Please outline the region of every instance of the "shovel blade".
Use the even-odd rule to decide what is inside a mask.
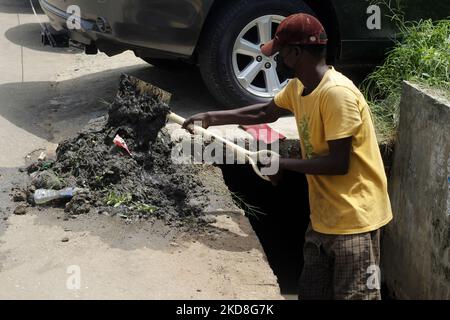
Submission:
[[[136,86],[138,93],[143,94],[147,94],[149,95],[158,101],[162,102],[168,105],[169,105],[171,100],[172,94],[152,84],[146,82],[135,77],[131,76],[129,76],[130,81]]]

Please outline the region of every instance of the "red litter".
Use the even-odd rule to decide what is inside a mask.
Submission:
[[[113,141],[115,145],[126,150],[128,154],[132,157],[132,155],[124,139],[118,135],[117,134]]]
[[[253,136],[256,140],[261,141],[262,141],[266,144],[272,144],[275,142],[279,140],[285,140],[286,138],[284,135],[278,132],[272,128],[267,124],[261,124],[257,125],[241,125],[240,128],[241,128]]]

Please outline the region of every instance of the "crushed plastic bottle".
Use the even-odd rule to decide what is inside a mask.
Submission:
[[[40,189],[36,190],[34,194],[34,200],[36,204],[43,204],[59,199],[70,199],[76,194],[82,191],[83,191],[83,189],[77,188],[66,188],[61,190],[56,190]]]

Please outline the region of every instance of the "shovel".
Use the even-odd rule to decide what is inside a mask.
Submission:
[[[234,151],[240,156],[248,160],[257,175],[264,180],[269,181],[271,179],[267,176],[263,175],[257,163],[257,159],[263,159],[281,157],[278,153],[268,150],[263,150],[256,152],[252,152],[216,134],[211,131],[199,126],[194,126],[194,132],[200,134],[211,137],[218,141],[219,141]],[[131,81],[135,83],[137,90],[142,93],[146,93],[158,100],[169,105],[172,95],[168,92],[160,88],[136,78],[130,77]],[[182,126],[186,119],[172,112],[168,114],[167,119]]]

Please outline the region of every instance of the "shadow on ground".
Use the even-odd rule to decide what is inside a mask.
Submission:
[[[182,228],[175,226],[176,222],[172,222],[170,226],[162,220],[155,219],[155,220],[136,222],[129,224],[117,217],[104,216],[97,214],[90,214],[79,216],[75,219],[63,220],[64,214],[63,209],[54,209],[38,211],[34,208],[30,213],[36,213],[35,224],[52,227],[56,226],[68,230],[72,233],[88,233],[98,237],[111,248],[115,248],[123,250],[135,250],[145,248],[170,252],[177,251],[183,246],[187,246],[193,242],[199,242],[212,249],[217,250],[222,250],[230,252],[248,252],[254,249],[259,249],[257,241],[249,241],[247,236],[238,235],[230,231],[210,226],[200,228],[195,226],[191,229],[184,227]],[[251,229],[241,231],[247,234],[254,233]],[[245,227],[236,220],[241,228]]]
[[[179,250],[183,246],[188,245],[195,241],[215,250],[221,250],[233,252],[248,252],[254,249],[260,249],[254,237],[245,236],[253,233],[249,223],[243,223],[244,217],[233,213],[227,214],[233,223],[239,227],[242,234],[237,234],[228,230],[210,225],[200,227],[194,224],[187,224],[181,228],[176,220],[169,223],[157,219],[143,220],[129,224],[117,216],[112,217],[91,212],[87,214],[78,216],[74,219],[65,219],[66,215],[63,209],[43,206],[39,207],[29,208],[27,214],[35,217],[34,224],[51,227],[58,227],[65,230],[70,230],[66,235],[78,237],[83,234],[88,233],[98,237],[110,247],[125,250],[134,250],[146,248],[171,252]],[[0,188],[0,238],[9,227],[8,220],[14,210],[20,203],[14,203],[10,196],[12,188],[25,188],[30,182],[29,176],[25,173],[19,172],[18,168],[0,168],[0,178],[2,182]]]
[[[44,46],[41,42],[41,26],[37,23],[26,23],[11,28],[6,31],[5,34],[6,39],[15,44],[32,50],[39,51],[58,53],[63,54],[71,54],[80,53],[81,50],[74,48],[54,48],[50,46]]]
[[[0,95],[2,99],[0,106],[0,115],[17,126],[35,135],[55,143],[74,134],[84,127],[90,120],[107,113],[107,103],[113,101],[119,82],[121,73],[127,73],[158,86],[173,93],[171,105],[173,110],[183,116],[191,115],[195,113],[214,109],[218,105],[206,89],[197,68],[186,68],[174,70],[163,70],[144,64],[135,66],[110,70],[91,74],[60,82],[36,82],[12,83],[0,85]]]

